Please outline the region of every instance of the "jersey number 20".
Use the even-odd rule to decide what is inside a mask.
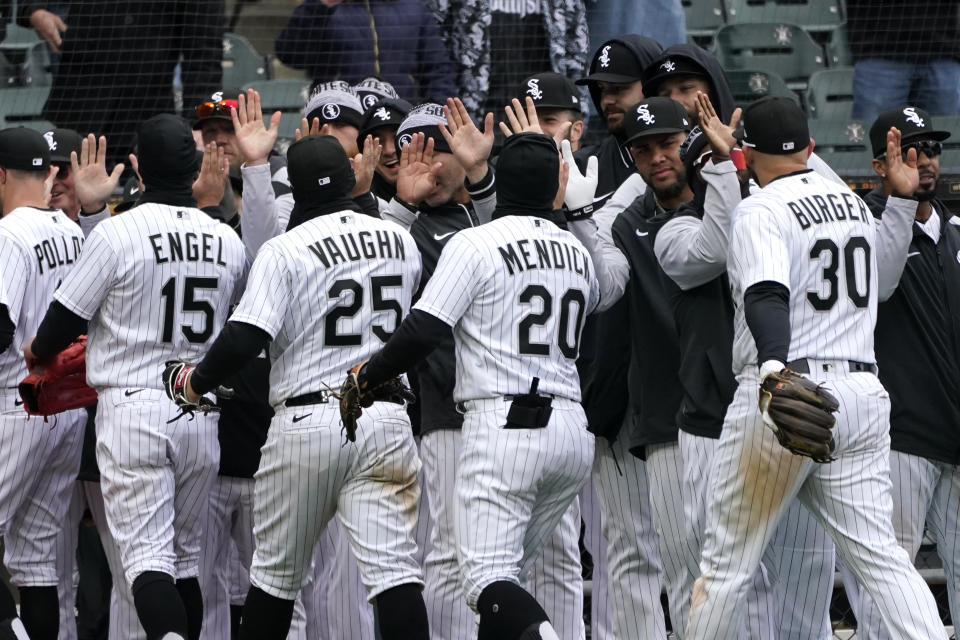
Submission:
[[[531,284],[522,291],[519,297],[519,303],[530,306],[537,299],[541,311],[527,314],[519,323],[519,353],[523,355],[548,356],[550,352],[550,344],[532,342],[530,335],[532,327],[545,326],[554,312],[552,295],[544,286]],[[569,359],[575,359],[578,354],[580,337],[586,304],[583,292],[577,289],[568,289],[561,298],[558,311],[559,319],[557,335],[557,345],[564,356]],[[571,325],[573,329],[572,342],[569,341]]]
[[[845,279],[847,295],[857,308],[864,308],[868,305],[871,281],[870,262],[871,246],[863,236],[854,236],[849,238],[843,249],[843,258],[842,263]],[[838,271],[841,265],[839,248],[832,239],[821,238],[814,243],[810,252],[810,259],[821,261],[823,278],[827,286],[827,294],[822,296],[820,292],[807,291],[807,299],[817,311],[828,311],[835,305],[839,297],[838,285],[839,285]],[[857,279],[857,269],[859,261],[864,280],[862,294]],[[824,253],[828,256],[825,264]]]

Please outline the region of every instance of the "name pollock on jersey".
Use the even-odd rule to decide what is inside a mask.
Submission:
[[[510,275],[527,270],[544,269],[565,269],[573,272],[589,280],[590,276],[589,262],[586,258],[583,249],[555,240],[521,239],[497,247]]]
[[[82,238],[78,237],[67,238],[62,236],[42,240],[33,247],[38,263],[39,273],[43,275],[45,267],[49,269],[73,264],[79,256],[83,242]]]
[[[152,247],[157,265],[169,262],[202,262],[224,266],[228,266],[223,257],[223,239],[207,233],[186,232],[182,234],[178,231],[164,234],[153,234],[148,237]],[[216,239],[216,258],[213,257],[213,243]]]
[[[800,225],[804,231],[813,224],[821,224],[834,221],[841,221],[858,222],[869,225],[872,221],[872,216],[862,200],[858,198],[852,192],[842,194],[828,193],[824,195],[817,195],[808,196],[786,203]]]
[[[355,262],[361,259],[386,258],[394,258],[403,260],[406,256],[402,237],[398,233],[379,230],[373,233],[369,231],[350,232],[324,238],[307,245],[310,251],[315,254],[325,267],[350,262]]]

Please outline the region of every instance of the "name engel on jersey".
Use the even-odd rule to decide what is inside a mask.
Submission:
[[[584,249],[571,243],[559,240],[533,239],[520,239],[497,246],[498,251],[510,275],[526,271],[541,269],[553,269],[568,270],[588,280],[590,279],[590,262]]]
[[[148,236],[156,264],[162,264],[170,262],[201,262],[223,266],[227,266],[224,256],[224,240],[222,236],[206,233],[184,232],[179,230],[152,234]]]
[[[787,202],[787,206],[802,229],[806,230],[813,225],[818,225],[830,222],[845,222],[865,224],[872,224],[873,219],[871,214],[862,200],[851,192],[837,193],[829,193],[808,195]]]

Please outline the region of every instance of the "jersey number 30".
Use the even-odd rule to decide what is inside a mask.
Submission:
[[[554,312],[552,295],[543,285],[531,285],[526,287],[519,296],[519,303],[533,306],[535,299],[541,311],[528,313],[519,323],[519,353],[523,355],[548,356],[550,352],[550,344],[533,342],[530,335],[532,328],[545,326]],[[559,320],[556,341],[561,352],[567,359],[575,359],[578,354],[580,337],[586,304],[583,292],[577,289],[569,289],[561,296],[558,312]]]
[[[856,308],[864,308],[868,306],[871,281],[870,260],[871,246],[863,236],[853,236],[846,242],[842,252],[843,256],[842,265],[844,273],[847,295]],[[821,287],[821,291],[808,291],[807,298],[811,305],[818,311],[827,311],[833,308],[839,297],[839,281],[838,272],[841,266],[840,251],[836,243],[832,239],[821,238],[814,243],[809,254],[812,260],[819,260],[822,266],[823,281],[827,288],[825,296]],[[857,276],[859,271],[863,280],[862,288]]]

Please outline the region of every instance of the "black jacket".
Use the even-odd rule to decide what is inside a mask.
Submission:
[[[722,67],[714,55],[699,46],[690,44],[677,44],[669,47],[663,52],[662,57],[668,56],[672,59],[677,58],[685,58],[692,61],[706,71],[709,76],[708,81],[711,88],[709,96],[712,105],[723,122],[728,122],[736,106],[732,93]]]
[[[456,360],[452,331],[446,336],[436,349],[418,364],[414,372],[419,386],[420,412],[420,435],[438,429],[459,429],[464,417],[456,411],[453,396],[456,378]],[[435,208],[422,206],[417,219],[409,229],[421,253],[422,271],[420,283],[421,291],[435,270],[442,248],[456,232],[478,224],[471,205],[449,204]]]
[[[681,406],[682,392],[678,374],[680,363],[680,352],[667,285],[672,283],[659,265],[654,249],[654,241],[659,230],[672,216],[658,207],[651,189],[637,199],[618,216],[612,227],[614,242],[626,257],[630,267],[630,277],[628,283],[632,345],[628,382],[630,391],[628,408],[629,444],[631,453],[645,459],[647,445],[677,441],[678,415]]]
[[[956,387],[960,374],[960,219],[952,215],[942,203],[934,200],[934,210],[941,220],[940,240],[937,244],[915,223],[904,273],[893,295],[879,306],[875,338],[875,348],[880,378],[891,397],[891,449],[955,465],[960,463],[960,399]],[[880,218],[887,199],[879,187],[863,198],[875,215]]]

